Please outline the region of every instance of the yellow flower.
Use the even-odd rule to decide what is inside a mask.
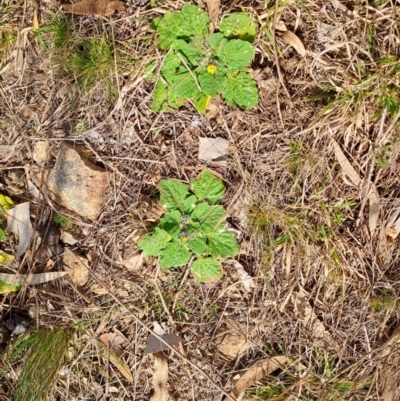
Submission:
[[[217,67],[213,64],[209,64],[207,67],[207,72],[211,75],[215,74],[215,73],[217,69]]]

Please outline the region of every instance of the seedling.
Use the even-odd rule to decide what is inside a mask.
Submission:
[[[219,32],[210,34],[208,28],[210,21],[206,13],[195,5],[184,5],[181,12],[166,13],[163,18],[156,18],[152,24],[159,34],[158,43],[161,49],[168,51],[160,70],[160,75],[153,94],[154,99],[151,108],[157,112],[167,110],[171,107],[176,109],[183,105],[187,100],[191,100],[199,112],[204,112],[210,99],[222,95],[228,105],[249,109],[255,106],[258,102],[258,92],[256,84],[251,75],[244,71],[249,65],[254,56],[254,49],[251,43],[255,39],[256,29],[256,24],[250,16],[244,13],[234,13],[223,20]]]
[[[55,215],[53,219],[54,223],[55,223],[58,225],[64,230],[72,233],[76,231],[76,228],[72,222],[70,218],[59,215]]]
[[[223,183],[212,175],[210,171],[204,170],[198,179],[192,179],[190,187],[182,182],[171,179],[161,180],[159,185],[160,195],[160,202],[167,211],[154,229],[154,233],[146,235],[137,243],[144,256],[161,256],[160,262],[161,268],[171,268],[186,265],[193,256],[194,260],[191,264],[191,271],[197,278],[198,282],[202,282],[209,278],[221,276],[221,259],[236,256],[238,252],[238,244],[234,235],[225,229],[225,222],[227,215],[223,206],[217,204],[221,199],[225,191]]]

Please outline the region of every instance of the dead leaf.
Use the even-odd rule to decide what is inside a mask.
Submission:
[[[40,200],[43,200],[44,198],[43,196],[38,189],[33,183],[31,180],[28,180],[27,183],[29,193],[34,197]]]
[[[221,100],[219,96],[215,98],[210,98],[208,102],[206,110],[204,114],[207,119],[211,119],[215,117],[218,114],[220,107]]]
[[[199,147],[198,156],[199,160],[205,162],[209,163],[213,161],[226,162],[228,154],[229,141],[220,137],[215,138],[199,138]]]
[[[220,12],[220,0],[203,0],[207,7],[208,14],[211,21],[215,28],[218,26],[218,19]]]
[[[154,335],[150,335],[143,354],[156,353],[170,349],[162,342],[156,337]],[[160,336],[167,343],[172,346],[182,341],[182,338],[178,335],[174,333],[169,333],[171,334],[164,334]]]
[[[289,358],[285,356],[276,356],[278,357],[268,358],[259,361],[252,365],[239,379],[236,383],[230,394],[230,396],[238,400],[242,398],[246,389],[259,380],[266,376],[270,374],[277,369],[280,368],[289,361]]]
[[[349,177],[351,181],[355,186],[359,186],[361,182],[361,178],[360,177],[347,158],[339,145],[335,140],[331,138],[332,142],[333,142],[335,155],[344,173]]]
[[[233,260],[233,264],[245,289],[247,293],[250,293],[255,286],[254,282],[251,276],[245,271],[243,267],[237,260]]]
[[[109,332],[110,333],[105,333],[99,336],[101,342],[110,350],[114,352],[117,357],[121,356],[123,352],[123,348],[122,346],[125,341],[124,337],[122,336],[118,333],[114,332],[113,333]]]
[[[287,28],[284,22],[280,20],[275,22],[275,28],[277,31],[286,32],[287,30]]]
[[[64,4],[60,7],[67,12],[78,15],[93,16],[107,16],[111,15],[116,11],[122,12],[125,11],[125,7],[124,3],[118,0],[83,0],[73,4]]]
[[[362,180],[345,155],[342,150],[338,143],[332,138],[331,139],[333,143],[335,155],[343,171],[350,179],[353,184],[359,187]],[[369,228],[371,235],[376,228],[379,217],[380,209],[380,201],[379,194],[375,185],[376,184],[371,184],[370,193],[369,191],[368,198],[370,207],[369,220]]]
[[[300,56],[305,57],[306,53],[306,50],[302,42],[298,36],[292,32],[290,31],[285,31],[282,36],[283,40],[294,48]]]
[[[244,336],[240,334],[235,335],[233,334],[227,334],[224,338],[222,342],[218,346],[218,350],[225,355],[233,359],[235,358],[244,352],[249,348],[249,344]]]
[[[396,239],[400,232],[400,202],[394,207],[394,211],[387,220],[385,232],[387,236],[389,236],[394,239]]]
[[[123,266],[125,266],[128,270],[133,271],[138,270],[142,267],[143,261],[143,256],[141,252],[140,254],[136,254],[131,257],[128,259],[124,259],[122,262]]]
[[[99,295],[103,295],[108,294],[108,290],[104,287],[103,286],[98,284],[94,284],[91,289],[94,294]]]
[[[103,348],[102,353],[102,355],[105,357],[115,366],[128,382],[132,383],[133,381],[133,376],[130,369],[129,365],[128,365],[119,358],[114,351],[108,349],[104,344],[100,343]]]
[[[39,27],[39,25],[37,15],[37,10],[35,9],[33,13],[33,17],[32,30],[34,33]]]
[[[62,243],[70,245],[74,245],[79,241],[74,235],[67,231],[61,230],[61,234],[60,239]]]
[[[294,309],[296,316],[302,324],[306,330],[310,331],[310,333],[318,342],[322,342],[326,345],[338,350],[340,349],[339,344],[334,340],[329,332],[325,328],[322,322],[320,321],[307,300],[305,291],[301,287],[297,293],[293,293],[293,297]]]
[[[11,209],[6,212],[7,218],[7,229],[19,236],[19,242],[16,249],[15,256],[18,258],[25,252],[31,240],[36,234],[32,226],[30,216],[30,202],[26,202],[17,205]]]
[[[40,284],[58,279],[69,273],[65,272],[46,272],[48,273],[43,273],[27,275],[17,274],[12,274],[0,273],[0,280],[8,284],[17,284],[21,285],[25,283],[28,285],[33,285]]]
[[[71,280],[75,285],[80,286],[84,286],[89,279],[90,275],[89,270],[89,263],[87,259],[83,257],[68,249],[65,249],[63,256],[63,264],[65,269],[70,275]]]

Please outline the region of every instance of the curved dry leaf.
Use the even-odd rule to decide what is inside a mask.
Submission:
[[[332,138],[331,139],[333,143],[335,155],[344,173],[349,177],[351,181],[354,185],[359,186],[362,180],[345,155],[342,150],[338,143]],[[376,184],[372,184],[368,197],[370,207],[369,218],[369,228],[371,235],[376,228],[379,217],[380,209],[380,201],[379,194],[375,185]]]
[[[126,340],[121,335],[115,332],[111,333],[112,332],[101,334],[99,338],[102,343],[109,349],[114,352],[117,357],[121,356],[123,352],[123,344]]]
[[[378,382],[381,394],[382,401],[395,401],[399,400],[400,394],[399,384],[400,376],[400,372],[398,368],[399,363],[400,337],[400,328],[397,328],[391,337],[382,347],[377,359],[379,360],[378,371],[379,377]]]
[[[349,177],[351,181],[355,186],[359,186],[361,179],[360,177],[347,158],[339,145],[335,140],[331,138],[332,142],[333,142],[335,155],[344,173]]]
[[[250,293],[255,287],[255,285],[253,279],[244,269],[241,263],[240,264],[237,260],[233,260],[233,264],[245,289],[247,293]]]
[[[30,216],[30,206],[29,202],[25,202],[17,205],[11,209],[6,212],[7,218],[7,229],[19,236],[19,242],[17,246],[15,256],[18,258],[25,252],[31,240],[36,234],[32,226]]]
[[[292,32],[290,31],[285,31],[282,36],[283,40],[294,48],[300,56],[304,57],[306,54],[306,50],[302,42],[298,36]]]
[[[211,119],[217,116],[219,112],[221,100],[219,96],[215,98],[210,98],[208,102],[206,110],[204,115],[207,119]]]
[[[257,362],[250,367],[239,379],[236,383],[230,394],[235,400],[238,400],[247,388],[264,377],[268,375],[277,369],[280,368],[289,361],[289,358],[285,356],[276,356],[278,357],[267,358]]]
[[[209,17],[212,23],[215,27],[218,25],[218,17],[220,13],[220,0],[203,0],[206,5],[207,5],[207,9]]]
[[[116,11],[125,11],[125,6],[123,2],[118,0],[83,0],[73,4],[64,4],[60,7],[65,11],[77,15],[94,16],[107,16],[111,15]]]
[[[100,342],[96,342],[100,345],[101,349],[101,352],[102,356],[108,359],[118,370],[124,377],[128,382],[133,383],[133,376],[131,372],[130,367],[118,357],[115,351],[111,350],[102,343]]]
[[[35,9],[33,13],[33,17],[32,30],[34,33],[39,27],[38,19],[37,14],[37,10]]]
[[[335,349],[335,350],[339,350],[340,348],[339,344],[334,340],[329,332],[325,328],[322,322],[320,321],[307,300],[305,291],[301,287],[297,293],[293,293],[293,297],[294,309],[296,316],[302,324],[306,330],[309,330],[314,338],[319,343],[323,342],[325,344]]]
[[[69,273],[65,272],[49,272],[45,273],[41,273],[28,275],[0,273],[0,280],[8,284],[17,284],[21,285],[25,283],[28,285],[34,285],[43,283],[55,280],[62,277]]]

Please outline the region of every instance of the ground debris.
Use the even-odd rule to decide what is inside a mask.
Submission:
[[[87,159],[87,150],[80,146],[76,146],[64,143],[59,151],[55,165],[47,178],[46,183],[52,197],[66,207],[84,218],[95,219],[101,211],[105,198],[105,193],[108,186],[108,174],[105,169],[94,164]]]
[[[62,4],[62,9],[70,13],[78,15],[93,16],[107,16],[112,15],[116,11],[122,12],[125,11],[125,7],[124,3],[118,0],[82,0],[78,2],[73,4]]]

